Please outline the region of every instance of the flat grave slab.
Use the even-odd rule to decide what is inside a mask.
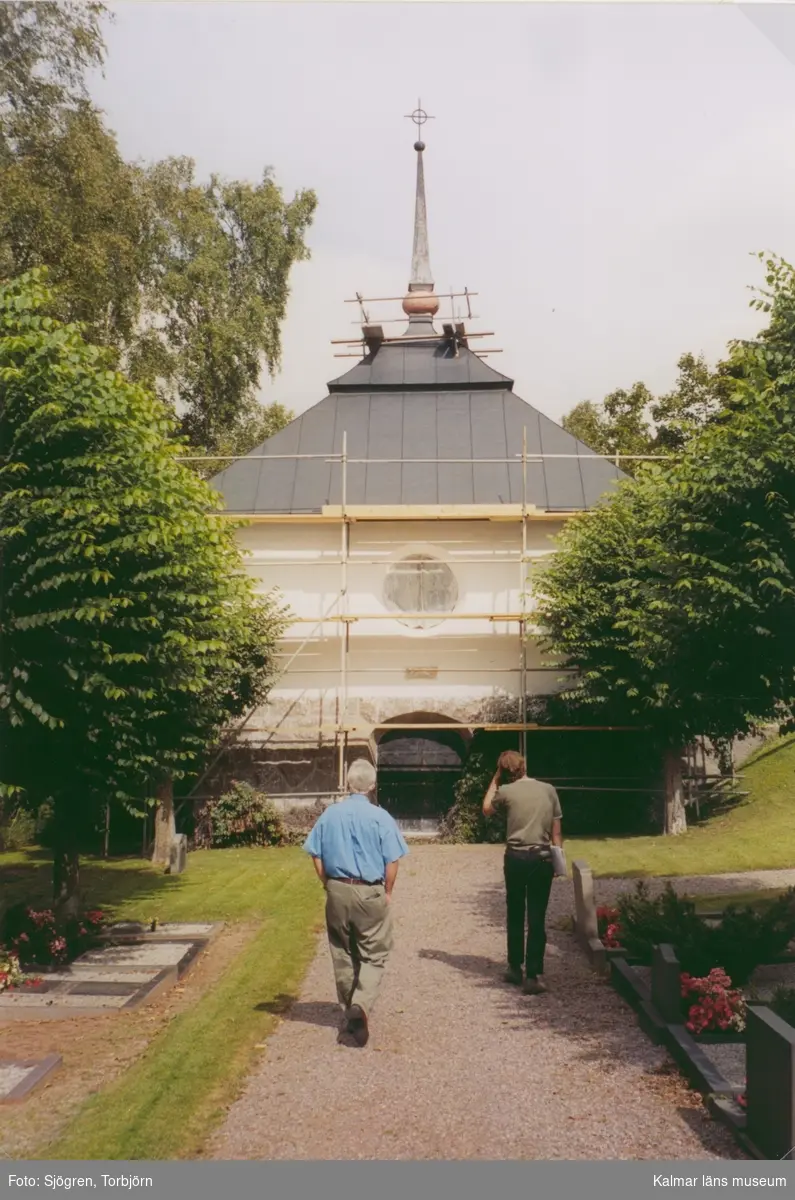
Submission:
[[[111,1011],[130,1011],[150,1000],[165,987],[172,985],[178,976],[173,966],[162,969],[152,968],[130,972],[73,970],[69,968],[43,976],[36,986],[19,988],[0,994],[0,1022],[13,1019],[29,1020],[48,1019],[62,1019],[80,1016],[97,1015]]]
[[[173,968],[180,976],[207,943],[203,941],[160,941],[130,942],[120,945],[108,945],[87,952],[75,960],[75,966],[91,968],[95,970],[113,970],[160,969]]]
[[[728,1043],[702,1043],[700,1047],[724,1079],[733,1087],[742,1089],[745,1085],[746,1071],[746,1048],[744,1042]]]
[[[177,982],[200,952],[210,943],[206,936],[178,939],[130,937],[103,945],[82,955],[67,967],[56,969],[28,969],[28,977],[38,977],[38,984],[0,993],[0,1022],[13,1018],[32,1020],[94,1015],[111,1011],[129,1011],[150,1000],[160,990]],[[205,925],[175,926],[180,930],[209,928]]]
[[[53,1070],[61,1064],[61,1055],[51,1054],[42,1059],[17,1061],[0,1059],[0,1105],[20,1102]]]

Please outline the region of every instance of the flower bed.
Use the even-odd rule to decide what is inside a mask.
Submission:
[[[33,988],[40,984],[41,980],[27,977],[22,969],[17,955],[0,946],[0,994],[4,991],[11,991],[21,987]]]
[[[621,937],[620,913],[618,908],[607,906],[599,906],[596,910],[598,935],[606,949],[621,949],[620,935]]]
[[[17,905],[6,913],[3,925],[3,938],[8,952],[24,965],[34,965],[42,967],[61,966],[72,961],[84,952],[98,944],[106,923],[104,915],[100,910],[89,911],[81,916],[59,921],[52,910],[36,910],[24,905]]]
[[[21,985],[25,977],[21,969],[18,957],[0,946],[0,993],[6,990],[10,990]]]
[[[692,1035],[699,1037],[712,1034],[721,1036],[721,1040],[726,1040],[729,1035],[741,1035],[745,1028],[745,1001],[741,991],[733,987],[731,978],[720,968],[713,968],[706,977],[695,978],[684,971],[680,977],[683,1006],[686,1011],[685,1026]]]
[[[724,911],[719,922],[705,919],[697,912],[693,901],[678,896],[670,883],[658,895],[652,895],[642,880],[632,891],[622,894],[616,906],[597,908],[598,935],[607,949],[621,948],[628,960],[645,965],[651,964],[654,946],[673,945],[684,970],[694,977],[706,978],[712,970],[720,968],[730,976],[735,987],[744,987],[760,965],[786,961],[795,937],[795,889],[790,889],[763,910],[729,905]]]

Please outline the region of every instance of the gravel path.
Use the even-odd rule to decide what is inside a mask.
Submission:
[[[301,996],[273,1034],[207,1153],[219,1159],[693,1159],[741,1157],[728,1134],[713,1122],[658,1049],[641,1033],[633,1013],[609,986],[595,978],[570,935],[554,927],[572,911],[571,883],[556,883],[550,908],[547,977],[551,994],[530,999],[500,981],[504,963],[504,909],[500,847],[415,846],[401,871],[395,898],[396,942],[372,1025],[370,1044],[363,1050],[337,1043],[333,980],[326,940],[321,938]]]

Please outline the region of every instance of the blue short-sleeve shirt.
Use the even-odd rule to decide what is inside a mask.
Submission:
[[[386,866],[409,853],[407,844],[390,814],[371,803],[365,795],[355,794],[340,802],[330,805],[319,818],[303,846],[312,857],[321,859],[326,875],[330,878],[352,878],[375,882],[384,880]]]

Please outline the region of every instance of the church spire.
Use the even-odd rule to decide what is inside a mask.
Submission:
[[[425,145],[422,140],[417,140],[414,145],[417,157],[415,213],[411,277],[408,287],[408,293],[403,302],[404,312],[411,317],[432,317],[439,309],[439,299],[434,294],[434,284],[430,266],[423,156]],[[418,100],[418,108],[409,116],[419,128],[430,118]]]

